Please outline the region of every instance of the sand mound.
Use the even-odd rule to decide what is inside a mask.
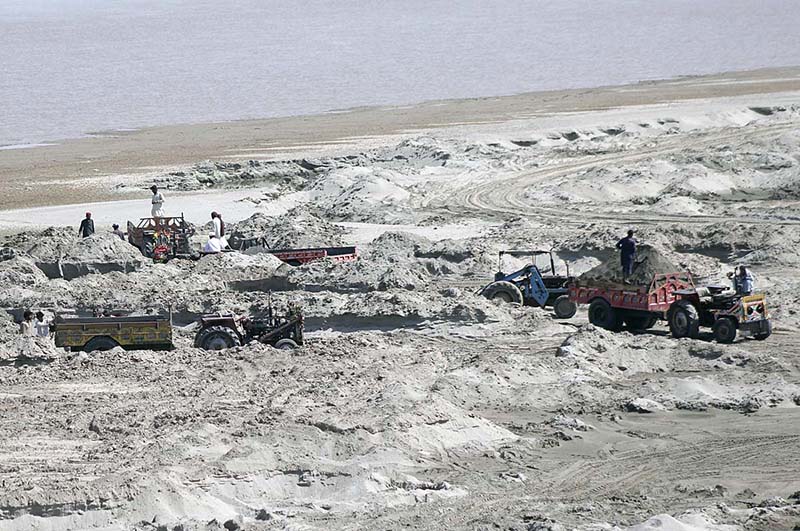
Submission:
[[[16,236],[7,241],[7,245],[21,250],[40,261],[54,261],[58,260],[80,262],[135,261],[141,260],[141,253],[133,246],[110,233],[97,233],[87,238],[80,238],[74,229],[66,227],[51,227],[37,233],[23,233]]]
[[[295,208],[283,215],[274,217],[258,213],[237,224],[229,239],[230,247],[239,248],[244,240],[260,238],[265,248],[276,249],[336,246],[343,244],[343,229],[299,208]]]
[[[680,272],[681,268],[676,266],[659,251],[649,245],[638,245],[637,250],[636,263],[633,274],[627,281],[633,285],[648,285],[656,274],[663,273]],[[623,279],[621,263],[618,255],[616,255],[578,277],[580,282],[599,282],[622,283]]]

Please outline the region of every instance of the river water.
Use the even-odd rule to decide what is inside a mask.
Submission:
[[[458,0],[334,0],[1,0],[0,5],[0,146],[37,143],[100,131],[177,123],[188,123],[305,114],[364,105],[410,103],[433,99],[500,95],[547,89],[586,87],[684,75],[800,64],[800,2],[789,0]]]

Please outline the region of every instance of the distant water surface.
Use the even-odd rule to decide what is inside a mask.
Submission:
[[[32,144],[112,129],[303,114],[363,105],[412,103],[432,99],[500,95],[547,89],[586,87],[684,75],[800,64],[800,2],[789,0],[459,0],[370,0],[1,0],[0,5],[0,145]]]

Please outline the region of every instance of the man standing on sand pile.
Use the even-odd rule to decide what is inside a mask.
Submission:
[[[626,237],[619,240],[616,246],[621,252],[621,262],[623,274],[623,282],[627,283],[628,279],[633,273],[636,254],[636,249],[637,241],[633,238],[634,230],[628,230]]]
[[[151,217],[155,218],[158,217],[164,217],[163,205],[164,203],[164,195],[158,191],[158,187],[154,184],[150,189],[153,194],[151,201]]]
[[[94,234],[95,230],[93,221],[91,218],[91,213],[86,211],[85,218],[81,222],[79,229],[79,234],[84,238],[88,237]]]

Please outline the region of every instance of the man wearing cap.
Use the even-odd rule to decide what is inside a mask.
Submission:
[[[85,218],[81,222],[79,229],[79,235],[85,238],[90,236],[94,234],[95,230],[93,221],[91,218],[91,213],[86,211]]]
[[[633,238],[634,230],[628,230],[627,237],[620,239],[616,245],[616,246],[621,252],[621,262],[623,274],[623,281],[626,282],[628,278],[633,274],[633,270],[636,253],[636,240]]]
[[[156,217],[164,217],[163,205],[164,201],[164,195],[158,191],[158,187],[154,184],[150,189],[153,194],[151,201],[152,206],[151,211],[151,216],[155,218]]]

